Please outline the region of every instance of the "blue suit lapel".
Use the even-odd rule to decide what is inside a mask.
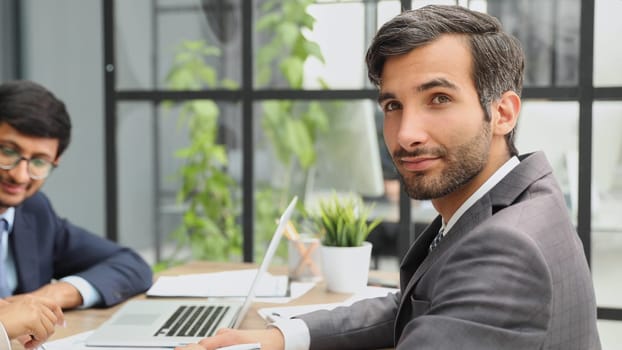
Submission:
[[[18,206],[15,215],[15,220],[12,234],[11,235],[11,246],[17,274],[17,284],[16,293],[28,292],[36,289],[40,286],[39,261],[39,243],[36,233],[29,223],[32,219],[27,218]]]

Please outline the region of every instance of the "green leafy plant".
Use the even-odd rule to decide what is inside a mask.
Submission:
[[[240,186],[225,172],[228,163],[225,146],[217,143],[218,120],[220,112],[217,104],[210,100],[195,100],[182,103],[179,115],[180,124],[187,128],[190,144],[176,152],[176,156],[185,160],[178,174],[182,184],[176,199],[186,207],[181,224],[171,235],[178,247],[173,256],[181,249],[190,247],[193,259],[227,260],[232,256],[241,255],[241,226],[235,221],[239,215],[240,202],[237,196]],[[274,221],[292,196],[291,184],[295,180],[297,167],[307,170],[316,162],[315,141],[317,134],[328,128],[328,117],[321,104],[316,102],[298,103],[287,101],[262,101],[263,116],[261,125],[277,159],[284,167],[283,177],[279,188],[258,184],[255,196],[257,242],[268,242],[274,229]],[[307,13],[307,8],[315,0],[289,0],[285,1],[267,1],[262,4],[256,29],[269,39],[261,45],[255,61],[258,73],[256,77],[257,86],[265,85],[274,79],[283,79],[291,89],[301,89],[304,78],[304,62],[312,56],[324,62],[319,45],[307,39],[302,33],[313,28],[314,18]],[[169,87],[176,90],[199,90],[208,87],[238,88],[236,82],[226,78],[220,79],[217,72],[209,62],[220,56],[220,49],[210,45],[203,40],[185,40],[180,44],[166,80]],[[265,247],[257,243],[255,253],[260,253]],[[279,74],[273,74],[272,67],[278,67]],[[171,258],[164,265],[175,261]]]
[[[346,247],[356,247],[361,245],[376,226],[382,221],[379,217],[371,221],[368,220],[369,214],[372,208],[364,205],[363,201],[358,198],[350,197],[340,197],[333,193],[333,196],[326,200],[320,200],[316,220],[320,230],[319,232],[323,245],[327,246]]]
[[[312,30],[315,20],[307,11],[308,6],[314,3],[314,0],[278,1],[266,1],[261,7],[262,15],[256,26],[258,33],[269,33],[271,39],[259,49],[256,61],[257,72],[257,85],[262,86],[283,79],[291,89],[302,89],[304,78],[304,64],[311,56],[323,63],[324,59],[318,44],[306,38],[304,34],[305,30]],[[328,129],[328,117],[321,104],[315,101],[303,104],[288,100],[277,100],[262,102],[263,115],[262,126],[279,161],[289,168],[287,175],[291,175],[291,162],[296,159],[301,169],[306,170],[315,163],[316,155],[314,144],[317,134]],[[320,79],[320,85],[327,89],[327,84]],[[273,72],[273,67],[278,67],[279,75]]]
[[[284,80],[290,89],[302,89],[304,78],[304,63],[312,57],[324,63],[324,59],[318,44],[306,38],[303,32],[313,29],[315,20],[307,11],[308,6],[314,3],[314,0],[300,0],[278,1],[265,1],[261,8],[262,16],[257,23],[256,28],[259,33],[268,33],[271,39],[259,49],[256,61],[257,72],[257,85],[262,86]],[[276,100],[262,102],[263,115],[262,126],[278,160],[288,167],[295,159],[304,171],[315,163],[316,154],[314,145],[317,135],[328,129],[328,116],[319,102],[299,103],[289,100]],[[323,80],[319,79],[320,84],[326,89],[327,85]],[[278,74],[274,74],[273,67],[278,67]]]
[[[263,215],[256,215],[256,223],[258,238],[262,241],[268,241],[273,230],[274,220],[296,192],[301,198],[305,195],[296,191],[297,180],[305,179],[308,171],[315,163],[317,157],[315,143],[318,136],[329,128],[328,115],[323,104],[315,101],[307,102],[298,102],[290,100],[270,100],[261,103],[263,114],[261,121],[262,129],[272,151],[282,168],[274,174],[280,178],[271,184],[259,184],[255,200],[257,209]],[[324,59],[319,45],[306,37],[303,32],[312,30],[315,20],[308,12],[308,8],[316,0],[271,0],[263,3],[260,8],[261,15],[256,25],[257,32],[265,35],[268,39],[260,45],[255,62],[256,72],[256,82],[257,86],[277,85],[284,82],[290,89],[302,89],[304,80],[304,63],[312,57],[323,63]],[[327,84],[319,78],[320,87],[327,88]],[[280,183],[278,187],[272,186],[276,182]],[[302,210],[300,203],[298,211]]]
[[[204,260],[227,260],[233,255],[241,255],[241,231],[236,219],[239,214],[239,201],[236,193],[239,187],[226,170],[228,163],[225,145],[218,143],[218,120],[220,112],[218,105],[213,100],[191,100],[181,104],[178,113],[178,124],[187,130],[189,145],[176,151],[175,156],[183,160],[184,164],[178,169],[177,177],[182,182],[176,196],[178,203],[186,208],[179,226],[170,235],[177,243],[177,247],[171,258],[162,265],[174,264],[179,251],[186,247],[190,247],[193,258]],[[170,88],[176,90],[194,90],[209,87],[219,87],[236,88],[236,83],[228,79],[219,80],[217,72],[209,65],[205,63],[210,57],[216,57],[221,54],[218,48],[210,46],[203,40],[181,42],[174,59],[174,63],[167,77],[167,82]],[[165,107],[173,107],[173,102],[166,102]]]

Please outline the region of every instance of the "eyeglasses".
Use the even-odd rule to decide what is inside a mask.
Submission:
[[[34,180],[39,180],[47,177],[55,166],[50,160],[38,157],[27,158],[22,156],[18,151],[10,147],[4,145],[0,145],[0,169],[6,170],[10,170],[14,168],[24,159],[27,163],[27,167],[30,178]]]

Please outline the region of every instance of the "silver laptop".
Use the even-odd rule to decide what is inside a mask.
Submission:
[[[228,327],[237,328],[248,311],[253,301],[259,281],[268,268],[298,198],[294,197],[282,215],[260,266],[247,295],[243,301],[217,301],[212,299],[203,301],[193,301],[180,299],[154,300],[133,300],[126,303],[108,320],[97,329],[86,340],[86,346],[129,347],[174,347],[191,343],[212,335],[219,329]]]

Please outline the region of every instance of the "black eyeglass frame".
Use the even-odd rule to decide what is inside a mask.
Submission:
[[[9,147],[1,146],[0,145],[0,149],[10,149],[15,152],[18,156],[12,164],[0,164],[0,169],[8,171],[13,169],[18,166],[21,161],[23,160],[27,162],[27,170],[29,175],[31,179],[36,180],[41,180],[47,178],[51,173],[57,166],[53,162],[46,159],[34,157],[29,158],[25,157],[15,150]],[[31,162],[33,159],[46,162],[50,165],[49,169],[45,175],[39,176],[32,174],[31,166]]]

